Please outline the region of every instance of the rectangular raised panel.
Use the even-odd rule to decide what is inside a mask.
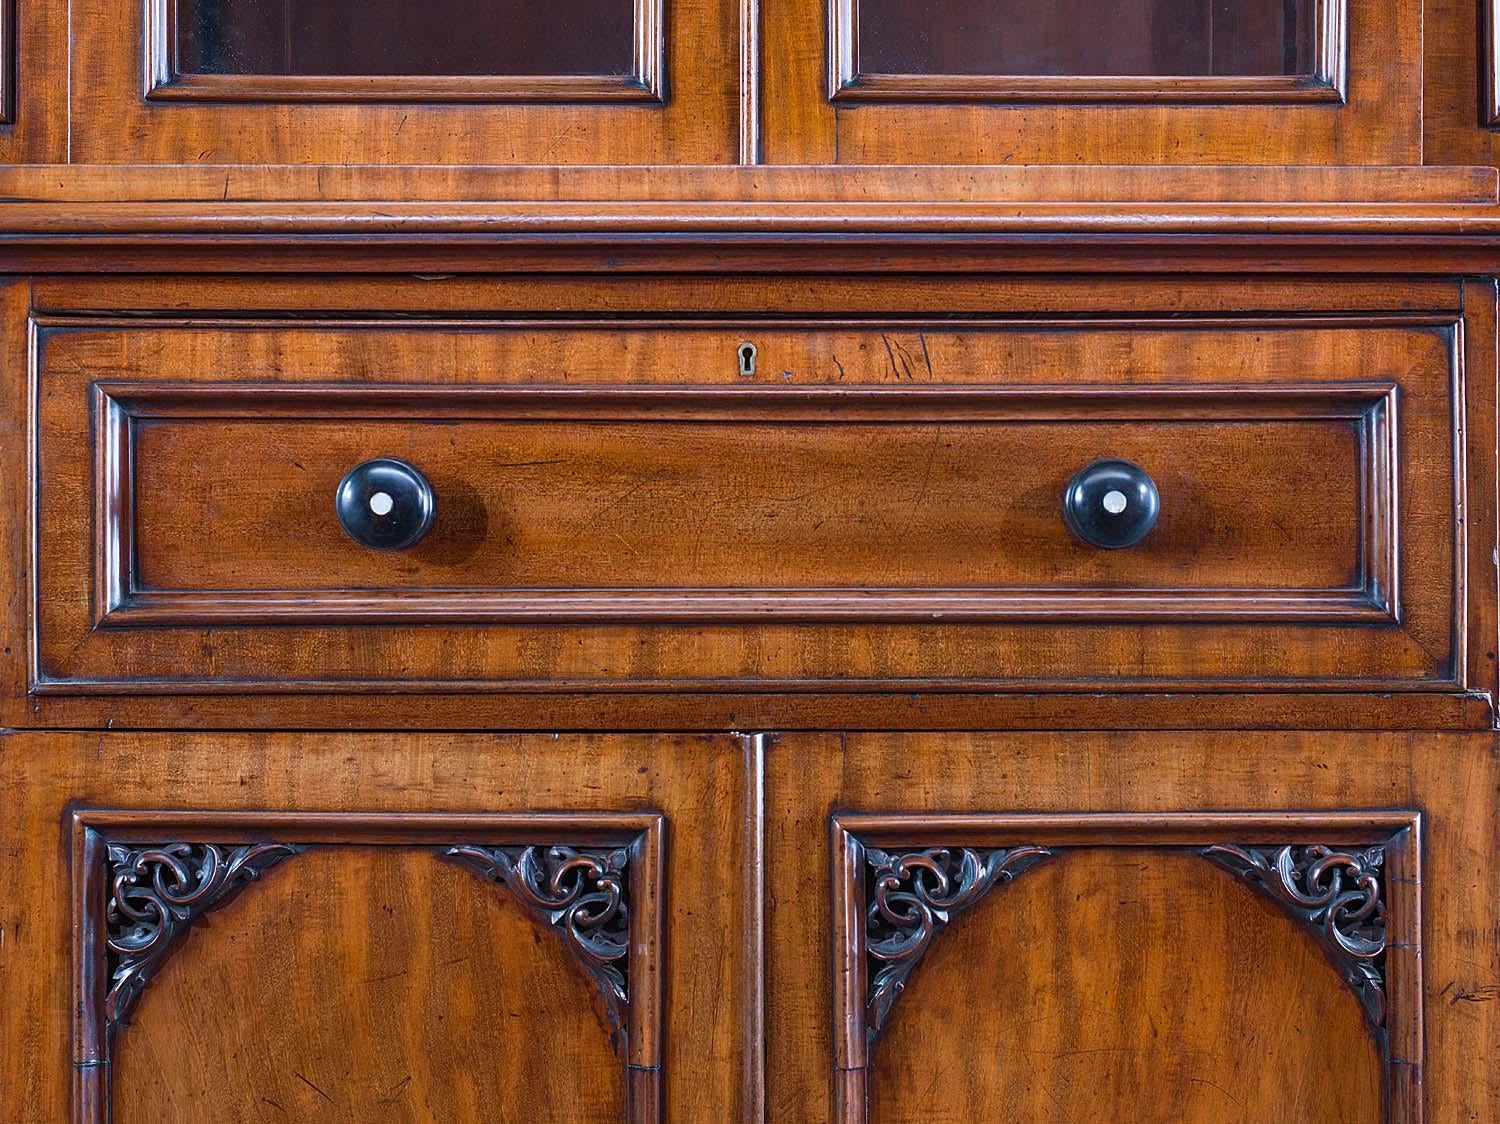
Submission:
[[[96,383],[92,414],[98,421],[98,626],[128,628],[160,625],[604,621],[1176,620],[1397,622],[1395,385],[931,388],[684,388],[223,386]],[[478,495],[484,511],[505,520],[505,533],[434,587],[384,567],[402,588],[368,588],[367,558],[340,539],[317,536],[327,520],[302,523],[301,477],[239,481],[252,523],[236,522],[220,493],[242,456],[276,455],[309,466],[344,431],[374,450],[400,444],[417,464],[439,472],[438,490]],[[1168,515],[1193,521],[1185,534],[1163,527],[1159,549],[1113,555],[1078,548],[1055,527],[1056,488],[1038,493],[1026,469],[1048,459],[1080,465],[1107,449],[1141,458],[1169,492]],[[621,498],[641,538],[599,528],[612,479],[642,473]],[[770,542],[752,532],[757,521],[799,504],[811,513]],[[1176,505],[1170,491],[1223,492],[1225,502],[1201,517]],[[705,513],[686,525],[674,521],[675,509],[697,502]],[[1301,550],[1284,552],[1276,536],[1296,534]],[[647,465],[659,454],[666,485]],[[443,445],[467,465],[451,468]],[[915,490],[892,484],[907,471]]]
[[[661,0],[597,0],[591,10],[542,9],[522,3],[482,6],[442,0],[420,11],[405,4],[306,4],[302,10],[270,0],[150,0],[146,29],[147,97],[153,100],[274,102],[281,101],[530,102],[661,101],[665,52]],[[481,20],[482,26],[464,28],[464,17]]]
[[[1078,1025],[1130,1003],[1129,988],[1140,987],[1146,1004],[1175,989],[1156,961],[1176,954],[1155,938],[1144,946],[1111,937],[1154,912],[1157,932],[1165,903],[1199,958],[1218,952],[1245,963],[1213,986],[1257,988],[1243,971],[1282,972],[1283,1002],[1311,998],[1338,1021],[1286,1034],[1325,1035],[1363,1075],[1337,1103],[1309,1113],[1306,1119],[1419,1124],[1424,1119],[1420,815],[1410,811],[1061,814],[835,814],[831,822],[834,1038],[837,1118],[846,1124],[880,1121],[881,1090],[888,1095],[910,1056],[909,1029],[883,1054],[882,1043],[912,1004],[940,1002],[930,990],[915,997],[924,971],[941,972],[947,985],[978,956],[1000,956],[1041,977],[1036,1005],[992,1012],[1002,1026],[1035,1019],[1027,1088],[1055,1080],[1076,1050],[1059,1057],[1053,1044],[1089,1046]],[[972,926],[995,926],[1009,896],[1045,877],[1048,866],[1109,855],[1124,848],[1115,873],[1124,886],[1078,878],[1020,908],[1057,911],[1057,947],[1033,956],[1033,940],[1017,945],[1010,930],[989,943]],[[1128,1068],[1138,1088],[1145,1065],[1160,1092],[1203,1084],[1202,1027],[1175,1024]],[[1084,971],[1108,956],[1120,964],[1088,998],[1098,1010],[1074,1008],[1065,1034],[1048,1019],[1048,1001],[1067,984],[1050,973]],[[988,1066],[983,1074],[944,1070],[950,1056],[976,1044],[964,1040],[970,1005],[948,1044],[925,1038],[933,1053],[918,1068],[929,1086],[998,1078]],[[1228,885],[1207,872],[1210,865],[1231,873],[1267,904],[1226,896]],[[1279,941],[1288,958],[1261,964],[1245,949],[1254,941]],[[957,936],[964,926],[964,958],[927,968]],[[1207,1102],[1173,1108],[1182,1119],[1207,1119]],[[1260,1100],[1285,1096],[1273,1085],[1251,1087]],[[1278,1039],[1265,1052],[1306,1053]],[[1215,900],[1206,917],[1194,889]],[[1373,1048],[1375,1062],[1359,1065],[1359,1055]],[[1339,985],[1353,993],[1354,1004],[1336,993]],[[1220,1083],[1214,1092],[1235,1099]],[[1069,957],[1092,956],[1088,966]]]
[[[1012,13],[987,8],[980,19],[961,4],[893,5],[887,0],[830,0],[830,94],[835,101],[1151,103],[1343,102],[1346,88],[1346,0],[1310,0],[1238,5],[1216,12],[1212,4],[1135,3],[1096,13],[1091,5],[1018,5]],[[1223,15],[1237,12],[1246,18],[1223,28]],[[1158,42],[1151,37],[1163,25],[1171,31]]]
[[[1459,323],[1452,314],[1309,317],[1057,319],[376,323],[55,319],[36,323],[37,571],[33,692],[50,693],[619,688],[1130,690],[1186,682],[1219,689],[1451,690],[1464,679],[1461,454],[1453,423],[1464,406]],[[346,470],[374,456],[401,456],[433,481],[439,515],[430,536],[408,551],[372,552],[343,534],[332,496]],[[1063,487],[1084,464],[1113,456],[1140,463],[1163,494],[1161,522],[1139,547],[1108,552],[1074,540],[1060,517]],[[757,375],[739,374],[742,343],[757,346]]]

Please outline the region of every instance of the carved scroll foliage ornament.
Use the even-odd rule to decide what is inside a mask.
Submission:
[[[880,966],[873,971],[866,1008],[866,1033],[872,1042],[883,1027],[897,998],[938,933],[959,913],[980,901],[989,891],[1054,854],[1051,849],[1028,845],[979,852],[968,848],[936,848],[893,854],[870,847],[865,850],[867,869],[867,917],[866,954]]]
[[[106,910],[106,946],[110,984],[105,1003],[106,1025],[112,1028],[127,1021],[130,1012],[175,942],[199,916],[229,900],[243,886],[300,849],[288,844],[262,843],[229,846],[179,842],[144,848],[109,843],[106,854],[110,870],[110,895]]]
[[[1383,971],[1387,940],[1386,913],[1380,878],[1384,863],[1384,846],[1361,849],[1338,849],[1323,845],[1268,847],[1244,847],[1221,843],[1203,850],[1204,856],[1238,874],[1312,928],[1360,1000],[1371,1022],[1378,1027],[1385,1023],[1386,1005]]]
[[[556,930],[599,985],[617,1034],[623,1035],[627,1026],[629,929],[627,894],[628,849],[579,850],[566,846],[486,847],[460,844],[444,852],[502,885],[539,920]]]

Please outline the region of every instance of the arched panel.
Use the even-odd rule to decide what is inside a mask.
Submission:
[[[1419,1124],[1423,1117],[1419,817],[1410,811],[1312,813],[924,814],[839,813],[832,819],[836,1089],[840,1124],[1018,1119],[1097,1119],[1098,1105],[1109,1104],[1111,1119],[1170,1119],[1181,1124],[1277,1121],[1286,1124]]]
[[[1359,1004],[1308,933],[1273,903],[1191,852],[1100,847],[1066,851],[973,907],[935,940],[871,1051],[870,1120],[882,1124],[970,1120],[1093,1120],[1107,1104],[1109,1120],[1171,1120],[1180,1124],[1382,1124],[1384,1060]]]
[[[432,814],[77,811],[73,813],[78,928],[75,1117],[78,1124],[141,1124],[193,1120],[370,1120],[617,1121],[644,1124],[661,1119],[663,818],[653,813]]]
[[[624,1072],[593,1009],[597,990],[558,940],[542,933],[510,896],[422,849],[342,847],[308,851],[209,917],[185,940],[146,991],[114,1048],[114,1123],[141,1124],[183,1119],[186,1105],[203,1120],[624,1120]]]

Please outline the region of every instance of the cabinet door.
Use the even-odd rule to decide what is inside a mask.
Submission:
[[[1420,163],[1421,6],[1397,0],[1139,0],[1106,5],[1084,0],[1040,4],[1006,0],[766,0],[765,147],[770,162],[874,164],[935,163],[1309,164]],[[806,28],[827,25],[827,53],[817,50]]]
[[[0,983],[9,1001],[0,1014],[0,1117],[46,1124],[195,1124],[199,1121],[575,1121],[735,1120],[744,1117],[745,901],[734,873],[744,866],[742,743],[733,737],[325,738],[307,736],[86,738],[41,735],[6,739],[0,769],[10,799],[2,838],[9,888],[0,909]]]
[[[778,890],[769,912],[770,1102],[810,1106],[803,1119],[888,1124],[946,1120],[1169,1120],[1193,1124],[1363,1124],[1433,1119],[1486,1118],[1500,1091],[1500,1078],[1486,1062],[1500,1044],[1496,915],[1500,884],[1488,859],[1500,839],[1493,811],[1497,777],[1491,737],[959,734],[782,738],[769,749],[767,867]]]
[[[737,153],[737,13],[730,0],[695,0],[667,6],[660,0],[582,0],[562,6],[441,0],[421,5],[392,0],[87,0],[74,10],[74,26],[90,30],[72,42],[73,160],[87,162],[402,164],[732,163]]]

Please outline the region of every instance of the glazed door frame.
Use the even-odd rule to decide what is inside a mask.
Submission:
[[[856,0],[764,0],[763,14],[763,147],[767,163],[914,164],[1419,164],[1423,158],[1421,100],[1412,95],[1423,85],[1421,7],[1398,0],[1360,0],[1322,5],[1314,69],[1308,78],[1034,78],[998,75],[862,75],[855,43]],[[815,51],[805,29],[826,27],[826,50]]]
[[[75,26],[119,28],[117,35],[75,35],[71,47],[71,161],[111,164],[140,163],[453,165],[672,164],[727,164],[739,159],[739,13],[732,0],[690,0],[664,8],[658,0],[637,0],[631,73],[623,76],[349,77],[173,74],[167,0],[78,0],[72,16]]]

